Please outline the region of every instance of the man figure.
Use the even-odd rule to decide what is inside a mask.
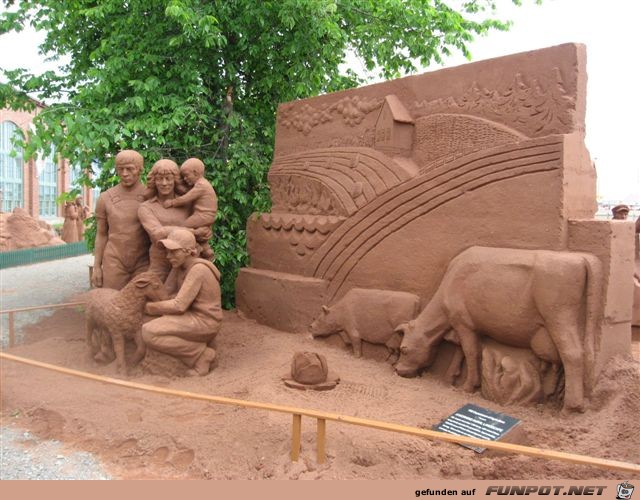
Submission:
[[[120,183],[100,195],[96,207],[97,230],[94,253],[93,286],[121,290],[132,277],[146,270],[149,263],[148,257],[149,243],[148,236],[138,219],[138,208],[143,199],[145,188],[140,181],[140,176],[143,166],[143,157],[134,150],[124,150],[117,154],[115,160],[117,174],[120,178]]]
[[[207,375],[217,352],[209,345],[218,333],[222,319],[221,292],[219,283],[220,273],[216,266],[207,260],[199,258],[196,240],[191,231],[183,228],[178,228],[171,231],[167,238],[159,241],[158,245],[165,249],[172,269],[165,283],[166,290],[172,295],[177,292],[173,299],[147,303],[145,310],[148,315],[162,316],[144,324],[142,328],[142,337],[147,346],[178,358],[190,368],[189,375]]]
[[[617,205],[612,208],[613,219],[616,220],[626,220],[630,210],[628,206],[624,204],[619,204],[621,205]]]

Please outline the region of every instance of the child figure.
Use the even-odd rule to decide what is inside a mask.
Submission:
[[[204,163],[196,158],[189,158],[181,165],[180,171],[186,185],[191,187],[186,194],[164,202],[164,208],[178,206],[192,205],[192,214],[185,220],[185,227],[194,229],[206,227],[209,231],[195,231],[196,239],[201,248],[201,257],[208,259],[213,259],[213,252],[207,243],[211,233],[211,227],[215,222],[217,211],[217,196],[212,186],[204,177]]]

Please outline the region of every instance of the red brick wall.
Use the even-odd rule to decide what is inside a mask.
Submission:
[[[24,207],[33,217],[39,217],[39,187],[36,161],[32,159],[28,161],[24,161],[23,172],[23,193]],[[29,134],[29,128],[32,121],[35,116],[45,108],[38,106],[34,112],[16,111],[5,109],[0,109],[0,123],[6,121],[10,121],[16,124],[23,132],[27,137]],[[71,182],[70,171],[67,160],[59,158],[58,163],[58,195],[71,189]],[[93,199],[93,194],[91,189],[87,187],[83,187],[83,199],[88,206],[92,207]],[[62,217],[62,209],[58,205],[57,215]]]

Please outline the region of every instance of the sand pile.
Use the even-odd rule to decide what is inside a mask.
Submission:
[[[7,251],[27,248],[58,245],[66,243],[56,235],[52,227],[45,222],[31,217],[25,209],[21,208],[17,208],[11,213],[0,213],[0,251]]]

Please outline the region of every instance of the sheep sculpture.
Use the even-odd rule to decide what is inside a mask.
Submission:
[[[168,298],[162,282],[158,276],[151,272],[145,272],[135,277],[120,291],[107,288],[99,288],[91,290],[88,295],[86,305],[86,335],[91,354],[96,361],[111,362],[115,358],[118,373],[126,373],[125,357],[124,353],[125,345],[125,338],[132,339],[136,342],[136,349],[132,362],[133,366],[137,365],[144,357],[146,353],[146,347],[142,339],[141,329],[145,304],[149,301],[156,301]]]

